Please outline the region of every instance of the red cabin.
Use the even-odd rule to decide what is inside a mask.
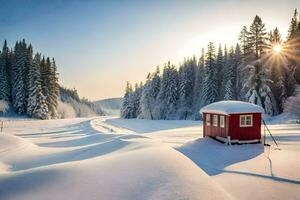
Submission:
[[[261,138],[261,121],[262,113],[264,112],[263,108],[257,105],[245,102],[237,101],[221,101],[219,102],[213,103],[203,107],[200,111],[203,117],[203,136],[206,137],[206,136],[213,137],[228,144],[237,143],[255,143],[260,142]]]

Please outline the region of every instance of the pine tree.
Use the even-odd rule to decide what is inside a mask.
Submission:
[[[28,89],[29,83],[29,71],[32,66],[33,60],[33,51],[32,46],[30,43],[27,49],[26,47],[25,54],[25,65],[23,71],[23,79],[25,90],[25,103],[24,101],[25,107],[25,112],[26,112],[29,96],[29,87]],[[25,40],[22,41],[25,42]]]
[[[7,45],[7,41],[5,40],[2,51],[0,54],[0,99],[4,100],[8,102],[11,100],[11,65],[10,54],[9,49]]]
[[[156,109],[159,111],[159,118],[162,119],[174,119],[176,118],[176,114],[178,102],[178,73],[175,67],[168,62],[168,63],[164,68],[162,77],[161,82],[161,87],[157,98],[158,106]]]
[[[6,63],[5,56],[4,52],[0,52],[0,100],[4,100],[8,102],[9,101],[9,97],[10,93],[9,88],[8,76],[6,72]]]
[[[24,79],[26,69],[26,59],[27,49],[25,41],[24,40],[16,43],[15,48],[15,53],[13,58],[12,73],[12,94],[13,106],[15,110],[18,114],[24,114],[26,111],[26,87]]]
[[[205,74],[204,68],[205,60],[205,56],[204,49],[202,49],[202,53],[200,58],[198,62],[198,66],[196,70],[196,73],[194,90],[193,95],[194,93],[194,98],[193,102],[194,108],[193,107],[194,113],[194,117],[195,119],[199,119],[200,116],[198,110],[199,112],[200,106],[202,93],[203,83]]]
[[[43,56],[40,63],[40,69],[41,79],[42,91],[45,97],[46,94],[48,94],[47,89],[48,89],[47,84],[46,77],[47,79],[46,66],[46,61],[44,56]]]
[[[246,78],[244,84],[245,90],[247,90],[246,96],[246,100],[251,103],[256,104],[260,106],[262,106],[261,96],[260,96],[258,92],[259,88],[259,80],[260,82],[258,75],[259,72],[258,69],[259,66],[255,66],[249,65],[247,66],[246,66],[245,70],[248,75],[248,76],[247,80]],[[255,64],[258,65],[258,63]]]
[[[50,58],[43,58],[41,62],[40,67],[42,83],[42,87],[43,95],[44,95],[46,99],[46,103],[48,108],[49,116],[51,116],[51,118],[56,118],[57,116],[58,95],[59,91],[58,78],[57,69],[54,58],[51,63]]]
[[[148,74],[146,83],[143,88],[142,94],[141,95],[140,106],[141,112],[139,116],[137,117],[145,119],[149,119],[154,120],[152,119],[157,118],[155,107],[156,107],[156,99],[159,92],[160,86],[159,66],[156,70],[152,75],[150,73]]]
[[[133,114],[132,116],[133,111],[132,96],[132,94],[133,90],[131,85],[128,81],[126,87],[126,88],[121,109],[120,114],[122,118],[133,118]]]
[[[203,106],[207,105],[216,101],[218,96],[217,90],[217,86],[216,67],[216,61],[215,48],[213,43],[211,41],[208,46],[208,50],[206,54],[206,56],[205,69],[206,73],[203,85],[202,103],[201,106]]]
[[[290,24],[288,38],[286,43],[285,45],[287,49],[288,47],[288,51],[289,57],[288,55],[289,68],[295,68],[295,71],[294,76],[297,83],[300,84],[300,62],[298,58],[300,57],[300,25],[299,14],[297,9],[295,9],[294,14],[293,16]]]
[[[147,79],[142,92],[141,97],[140,104],[141,112],[139,116],[137,117],[140,118],[145,119],[149,119],[153,120],[153,112],[150,101],[151,97],[151,88],[152,78],[150,72],[147,76]]]
[[[21,41],[17,41],[15,45],[14,50],[9,50],[6,40],[3,46],[2,52],[0,52],[0,99],[3,99],[12,104],[13,109],[19,114],[28,114],[32,116],[32,107],[31,103],[32,98],[30,95],[32,91],[33,84],[30,76],[33,74],[33,50],[31,44],[27,45],[24,39]],[[44,58],[38,66],[38,68],[40,75],[39,79],[42,83],[41,85],[43,94],[47,100],[47,104],[49,115],[52,119],[56,117],[56,109],[58,102],[58,95],[59,91],[58,76],[54,58],[52,64],[48,57],[46,61]],[[44,101],[42,97],[39,97],[40,101]],[[37,83],[40,81],[35,81],[33,82]],[[40,108],[44,111],[46,109]],[[37,117],[40,118],[46,118],[44,117]]]
[[[298,15],[299,14],[297,9],[295,9],[294,12],[292,19],[290,23],[288,34],[288,39],[292,39],[296,38],[299,27],[297,26],[299,26],[299,22]]]
[[[229,67],[228,52],[226,44],[224,48],[223,65],[221,73],[222,74],[222,78],[221,82],[222,80],[221,89],[219,95],[220,99],[224,99],[223,98],[225,95],[225,91],[226,85],[229,79],[228,80],[227,74],[229,70]]]
[[[193,95],[194,89],[195,79],[195,75],[197,67],[197,62],[195,57],[191,58],[193,59],[189,59],[185,60],[184,64],[180,67],[179,74],[179,109],[178,111],[180,120],[181,119],[185,119],[192,114],[192,107],[193,99],[194,93]]]
[[[234,88],[232,83],[231,80],[228,80],[225,88],[225,93],[224,100],[234,100]]]
[[[251,103],[253,103],[262,106],[265,110],[267,114],[272,115],[277,114],[278,111],[275,102],[275,100],[269,85],[272,81],[269,78],[266,71],[263,67],[262,63],[260,62],[256,62],[254,66],[249,65],[245,68],[248,70],[248,74],[249,78],[245,81],[245,85],[244,85],[248,90],[247,94],[246,95],[246,99]]]
[[[52,60],[50,67],[50,74],[49,85],[49,89],[50,93],[48,99],[49,99],[49,103],[48,107],[49,109],[49,113],[52,119],[53,118],[57,118],[57,113],[58,99],[59,91],[58,76],[56,63],[53,57]]]
[[[236,100],[244,100],[245,95],[245,91],[243,91],[244,75],[243,76],[244,68],[243,61],[239,44],[237,44],[235,48],[234,58],[235,70],[235,94]]]
[[[285,87],[283,84],[286,82],[282,79],[286,76],[283,75],[287,67],[285,62],[283,62],[282,56],[277,54],[274,54],[272,48],[276,45],[281,45],[281,37],[279,32],[277,28],[274,29],[274,30],[270,32],[269,37],[269,47],[270,51],[268,56],[272,62],[266,62],[265,64],[268,69],[270,73],[270,80],[271,78],[272,82],[270,85],[271,90],[274,95],[276,105],[280,111],[283,111],[283,105],[281,102],[281,98],[286,95]]]
[[[250,29],[248,35],[248,42],[249,46],[254,54],[256,59],[260,59],[263,54],[265,50],[266,44],[266,35],[265,26],[262,21],[260,17],[256,15],[254,19],[252,25],[251,23]]]
[[[239,38],[239,42],[241,49],[242,53],[241,55],[243,60],[244,66],[247,61],[248,63],[251,58],[250,55],[251,57],[251,51],[248,39],[249,35],[249,33],[246,26],[243,26],[243,27],[240,33]]]
[[[141,113],[141,104],[140,102],[143,89],[143,84],[141,83],[139,84],[135,84],[135,90],[132,95],[133,112],[133,118],[137,118]]]
[[[28,99],[27,112],[28,115],[39,119],[48,119],[48,109],[47,104],[46,104],[44,95],[42,93],[41,83],[40,74],[40,68],[39,70],[41,56],[38,54],[36,54],[33,61],[30,63],[31,67],[29,68],[28,85],[28,89],[29,95]]]
[[[223,73],[224,61],[222,47],[220,43],[219,48],[216,60],[216,78],[217,84],[216,82],[217,88],[218,97],[217,100],[222,100],[223,96],[221,95],[223,87],[222,88],[223,84]]]
[[[233,47],[230,48],[228,59],[227,62],[227,70],[224,76],[226,81],[227,81],[224,89],[225,93],[223,98],[226,100],[234,100],[238,99],[236,97],[236,74],[237,70],[235,60],[235,53]]]

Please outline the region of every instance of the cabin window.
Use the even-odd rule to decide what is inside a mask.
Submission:
[[[225,126],[225,117],[224,116],[220,116],[220,127],[224,128]]]
[[[253,125],[253,115],[240,115],[240,127],[252,127]]]
[[[218,127],[218,115],[213,115],[213,126]]]
[[[206,114],[206,125],[209,126],[210,126],[211,121],[210,116],[210,114]]]

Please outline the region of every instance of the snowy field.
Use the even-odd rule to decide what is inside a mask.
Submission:
[[[129,120],[114,118],[76,118],[72,119],[43,121],[22,119],[5,121],[3,132],[0,136],[0,200],[43,200],[53,199],[57,200],[68,199],[107,200],[128,199],[132,200],[153,199],[168,199],[172,200],[185,199],[300,199],[300,125],[287,123],[282,123],[280,119],[270,119],[270,128],[280,146],[275,147],[268,136],[267,140],[271,147],[264,147],[260,144],[226,146],[211,139],[202,137],[202,124],[198,121],[154,121],[133,119]]]

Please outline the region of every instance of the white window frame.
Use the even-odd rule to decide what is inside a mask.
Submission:
[[[221,128],[225,128],[225,116],[221,115],[220,116],[220,126]]]
[[[214,114],[213,117],[213,125],[214,127],[218,127],[218,115]]]
[[[211,122],[211,119],[210,114],[206,114],[206,125],[209,126],[210,126]]]
[[[253,125],[253,115],[240,115],[240,124],[239,122],[240,126],[241,127],[252,127]],[[247,123],[248,118],[247,120],[248,117],[250,119],[250,123]],[[242,119],[243,121],[245,123],[242,123]]]

